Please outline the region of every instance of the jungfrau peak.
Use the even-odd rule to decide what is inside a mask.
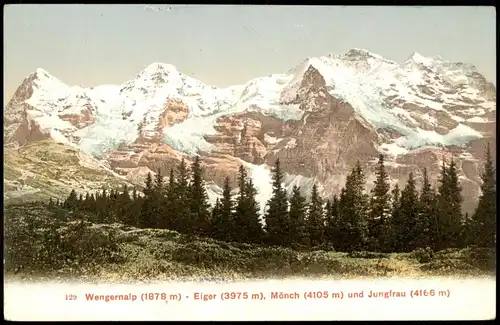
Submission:
[[[474,207],[479,193],[481,162],[487,142],[495,143],[496,90],[473,65],[446,61],[438,57],[429,58],[414,52],[405,62],[397,63],[363,49],[352,49],[344,54],[308,58],[286,73],[253,79],[244,84],[223,88],[211,86],[183,74],[174,65],[154,62],[123,85],[105,85],[88,88],[68,86],[42,69],[38,69],[24,80],[4,110],[4,138],[7,145],[16,148],[50,138],[79,150],[81,156],[89,157],[132,183],[142,185],[145,173],[161,169],[165,176],[183,157],[189,160],[196,154],[201,155],[210,196],[214,201],[227,174],[234,182],[238,166],[242,164],[248,168],[258,189],[262,208],[270,192],[269,166],[279,157],[286,176],[287,189],[299,184],[307,194],[314,181],[319,184],[323,196],[328,197],[338,192],[349,169],[359,160],[365,168],[369,185],[373,176],[372,168],[379,153],[385,154],[392,182],[404,182],[410,170],[414,172],[418,181],[425,166],[435,183],[443,159],[449,161],[453,156],[458,163],[464,196],[464,208],[469,211]]]

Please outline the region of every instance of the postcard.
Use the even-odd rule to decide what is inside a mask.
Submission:
[[[20,5],[6,5],[4,12],[4,300],[6,320],[60,321],[123,320],[481,320],[496,318],[496,92],[495,7],[430,7],[139,5]]]

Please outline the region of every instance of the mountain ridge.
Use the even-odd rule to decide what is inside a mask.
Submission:
[[[400,64],[363,49],[352,49],[344,54],[307,58],[286,73],[251,79],[245,84],[221,88],[209,85],[181,73],[174,65],[158,62],[149,64],[133,78],[120,85],[104,85],[88,88],[66,85],[43,69],[37,69],[24,80],[4,110],[4,138],[14,147],[49,138],[65,143],[110,164],[113,168],[127,174],[159,168],[167,169],[183,157],[187,159],[196,154],[204,156],[211,167],[209,181],[221,185],[222,174],[231,173],[243,160],[263,176],[262,167],[272,165],[272,160],[280,157],[289,176],[289,183],[310,184],[313,179],[321,184],[332,183],[331,177],[336,178],[335,184],[326,185],[323,194],[330,195],[337,190],[349,166],[356,160],[361,160],[369,167],[374,156],[382,153],[388,156],[388,163],[396,166],[394,178],[400,181],[402,166],[421,169],[424,164],[415,160],[423,160],[435,165],[452,152],[466,160],[464,166],[474,162],[474,172],[462,172],[467,181],[477,178],[478,169],[477,162],[485,141],[495,141],[496,89],[471,65],[445,61],[438,57],[428,58],[416,53]],[[478,197],[476,181],[471,198]]]

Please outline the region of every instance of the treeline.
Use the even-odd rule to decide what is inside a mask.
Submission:
[[[267,203],[264,216],[260,216],[260,208],[256,198],[257,190],[242,165],[239,169],[238,183],[239,195],[232,199],[229,177],[225,181],[222,198],[217,200],[213,208],[209,203],[203,180],[199,156],[195,159],[189,171],[184,159],[177,168],[170,171],[169,181],[165,183],[163,175],[159,172],[154,176],[148,174],[142,196],[134,189],[131,193],[127,188],[77,196],[74,189],[63,203],[48,202],[50,206],[61,205],[66,208],[86,211],[95,216],[97,222],[107,223],[118,222],[141,228],[165,228],[188,234],[210,237],[221,240],[284,246],[296,248],[317,247],[342,251],[366,250],[382,252],[405,252],[428,247],[434,250],[464,247],[470,245],[494,247],[496,238],[496,177],[488,145],[481,195],[477,209],[472,216],[463,215],[461,209],[462,199],[456,164],[453,160],[448,164],[443,163],[438,188],[432,188],[425,168],[421,186],[417,188],[413,173],[409,174],[406,184],[401,190],[397,184],[391,189],[383,158],[381,154],[376,169],[376,180],[370,193],[365,192],[365,176],[359,163],[352,169],[340,194],[326,200],[319,195],[318,188],[314,185],[308,202],[301,194],[300,187],[294,186],[290,197],[283,186],[283,174],[278,158],[273,169],[273,193]],[[261,218],[265,221],[264,227]]]

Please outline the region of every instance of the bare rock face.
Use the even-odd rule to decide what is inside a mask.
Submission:
[[[215,128],[218,133],[215,135],[209,135],[204,138],[216,147],[212,151],[213,154],[220,154],[231,155],[247,162],[259,165],[264,162],[264,157],[268,154],[268,150],[272,150],[275,146],[286,134],[290,134],[292,129],[292,123],[285,123],[277,118],[270,116],[266,116],[257,112],[245,112],[247,113],[220,117],[217,121]]]
[[[162,111],[156,119],[152,123],[146,120],[149,115],[145,115],[144,120],[139,126],[139,137],[136,142],[143,143],[155,143],[162,142],[163,128],[168,127],[186,120],[189,114],[189,110],[185,103],[180,100],[172,99],[167,99],[165,103]],[[153,124],[153,129],[149,126]]]
[[[95,123],[95,121],[90,104],[86,104],[88,105],[83,106],[79,114],[60,114],[59,117],[62,120],[66,121],[70,123],[78,129],[81,129],[86,127]]]
[[[358,161],[366,161],[377,155],[375,147],[377,140],[377,133],[363,120],[356,115],[353,108],[348,104],[337,99],[328,94],[324,80],[320,73],[313,67],[309,67],[299,88],[294,103],[300,103],[300,108],[306,112],[301,120],[296,123],[288,136],[277,144],[266,157],[266,164],[273,165],[277,157],[279,158],[284,170],[292,174],[302,175],[308,177],[314,177],[321,182],[326,182],[330,178],[343,174]]]

